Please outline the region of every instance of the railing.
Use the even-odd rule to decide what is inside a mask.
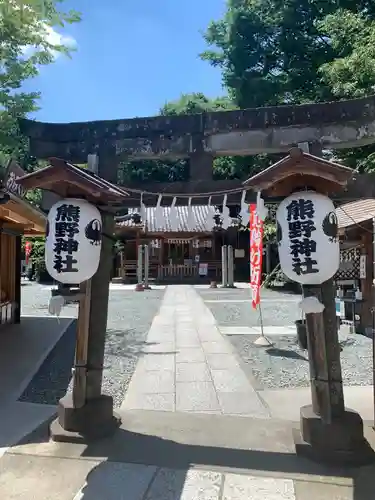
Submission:
[[[190,278],[198,276],[198,266],[196,265],[170,264],[172,265],[164,265],[158,266],[158,280],[164,280],[170,278],[176,278],[181,279],[186,278]]]
[[[149,270],[149,277],[160,280],[176,279],[195,278],[199,279],[199,263],[186,265],[182,264],[160,265],[150,261]],[[123,276],[131,280],[135,280],[137,276],[137,261],[133,260],[134,261],[127,260],[125,263],[123,272],[118,268],[118,275],[122,277]],[[208,263],[208,278],[215,280],[221,279],[221,261],[212,261]]]

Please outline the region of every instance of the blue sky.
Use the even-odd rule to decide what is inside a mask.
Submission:
[[[41,110],[32,117],[42,121],[65,122],[121,118],[154,115],[165,102],[177,99],[181,93],[202,92],[211,98],[223,94],[220,72],[199,59],[198,55],[206,46],[200,31],[206,28],[210,20],[220,18],[225,8],[225,0],[66,0],[63,5],[67,8],[74,8],[82,13],[82,22],[67,28],[63,33],[76,41],[77,50],[70,59],[60,56],[55,63],[42,69],[39,76],[26,84],[25,89],[42,91]]]

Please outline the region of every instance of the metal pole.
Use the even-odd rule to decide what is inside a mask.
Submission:
[[[142,245],[138,245],[138,250],[137,269],[137,282],[138,284],[142,284],[143,278],[143,268],[142,270],[143,264],[143,247]]]
[[[228,246],[224,245],[222,247],[222,287],[227,287],[228,281],[228,272],[227,266],[228,262],[227,257],[227,247]]]
[[[227,273],[228,273],[227,279],[227,283],[228,287],[234,287],[234,254],[233,247],[232,245],[228,245],[227,250],[227,263],[228,269]]]
[[[149,289],[149,245],[144,245],[144,285],[145,289]]]

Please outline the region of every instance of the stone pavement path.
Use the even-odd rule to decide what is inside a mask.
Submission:
[[[293,481],[243,475],[233,473],[223,474],[219,472],[197,469],[179,470],[143,465],[68,459],[62,458],[32,457],[8,455],[0,461],[0,497],[5,500],[155,500],[295,500]]]
[[[48,440],[48,425],[43,425],[19,444],[8,449],[0,461],[0,499],[9,500],[309,500],[370,500],[375,490],[375,467],[364,471],[366,490],[361,491],[351,474],[325,469],[321,464],[312,464],[295,456],[292,435],[293,422],[271,419],[267,407],[242,371],[231,345],[217,328],[214,317],[194,289],[189,286],[169,286],[160,309],[150,329],[143,355],[140,359],[119,412],[123,425],[113,437],[87,446],[53,443]]]
[[[155,317],[148,335],[143,357],[140,359],[126,394],[122,409],[134,409],[188,412],[197,412],[232,415],[239,415],[266,418],[270,415],[240,367],[230,343],[219,331],[213,316],[192,286],[168,286],[161,306],[159,314]]]

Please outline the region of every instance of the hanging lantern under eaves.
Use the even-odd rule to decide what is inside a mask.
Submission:
[[[295,192],[283,200],[278,207],[276,215],[277,223],[277,235],[278,249],[281,269],[289,279],[303,284],[318,285],[332,278],[339,268],[340,255],[338,233],[338,222],[333,202],[325,195],[310,191]]]
[[[71,284],[79,284],[91,278],[96,272],[99,266],[102,238],[102,221],[100,211],[94,206],[83,199],[63,199],[54,204],[49,211],[46,236],[45,257],[46,269],[53,279],[62,283]]]

